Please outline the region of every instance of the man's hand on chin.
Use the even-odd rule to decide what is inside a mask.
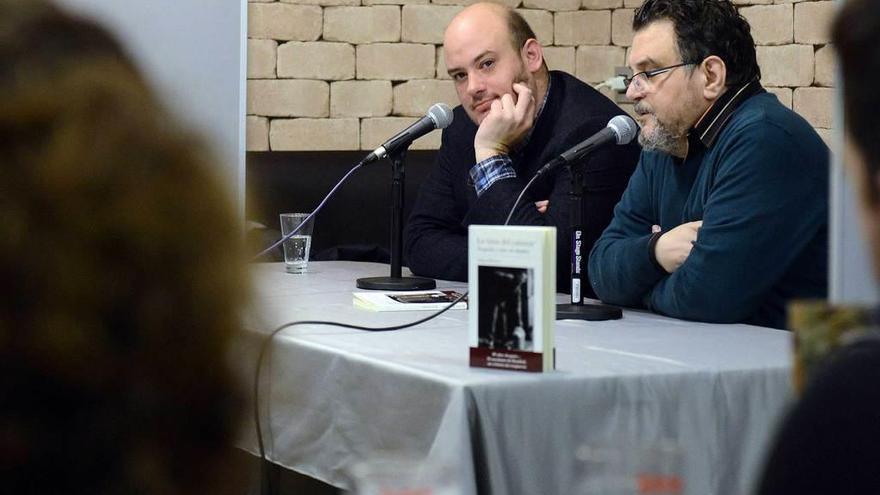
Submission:
[[[524,138],[533,125],[536,109],[536,104],[533,93],[524,83],[513,83],[513,90],[516,94],[516,102],[511,94],[505,94],[493,101],[489,111],[479,126],[474,142],[477,163],[497,154],[508,154],[512,148]]]

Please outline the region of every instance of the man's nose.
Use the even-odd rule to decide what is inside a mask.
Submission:
[[[479,74],[473,73],[468,75],[468,85],[467,89],[469,94],[473,96],[479,94],[483,92],[485,88],[484,80]]]

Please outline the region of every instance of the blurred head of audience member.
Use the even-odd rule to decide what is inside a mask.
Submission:
[[[227,454],[236,428],[242,397],[225,358],[246,295],[238,226],[222,183],[211,172],[211,164],[193,138],[176,128],[116,41],[102,27],[74,17],[41,0],[0,0],[0,319],[0,462],[4,491],[11,493],[223,493],[229,478]]]
[[[780,495],[814,493],[877,493],[880,481],[880,384],[880,334],[875,319],[872,332],[832,352],[810,378],[802,396],[786,417],[771,448],[758,491],[760,495]],[[880,72],[880,10],[874,0],[846,0],[834,21],[832,35],[843,79],[837,82],[843,85],[847,148],[844,159],[853,185],[858,192],[863,227],[871,250],[876,277],[880,280],[880,139],[880,115],[876,110],[880,100],[876,85]]]

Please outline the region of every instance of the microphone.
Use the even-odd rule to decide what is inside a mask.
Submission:
[[[606,127],[592,136],[564,152],[558,157],[549,162],[540,169],[536,175],[540,175],[556,168],[561,165],[567,164],[581,158],[595,149],[603,146],[612,142],[619,145],[629,144],[638,133],[639,128],[631,117],[623,115],[617,115],[610,120]]]
[[[436,129],[443,129],[449,126],[453,119],[453,113],[449,106],[443,103],[436,103],[430,107],[426,115],[388,140],[368,155],[363,162],[364,164],[373,162],[386,157],[388,155],[408,146],[416,139]]]

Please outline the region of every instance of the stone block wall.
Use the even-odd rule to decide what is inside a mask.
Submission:
[[[445,25],[471,0],[248,0],[247,149],[253,151],[369,150],[422,115],[435,101],[458,105],[455,91],[443,64],[441,44]],[[835,8],[834,0],[733,0],[751,25],[764,85],[786,105],[805,117],[829,142],[833,123],[833,51],[829,44],[829,27]],[[564,70],[593,85],[613,76],[615,67],[624,65],[632,38],[631,25],[633,13],[642,0],[502,0],[523,14],[544,46],[549,68]],[[411,149],[437,149],[440,141],[439,131],[417,140]]]

